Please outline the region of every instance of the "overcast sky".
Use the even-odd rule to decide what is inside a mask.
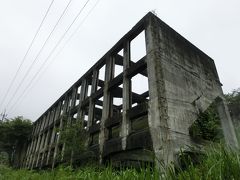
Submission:
[[[37,55],[44,42],[53,28],[69,0],[55,0],[36,40],[27,57],[15,82],[9,92],[7,97],[6,92],[24,56],[51,1],[52,0],[0,0],[0,102],[6,97],[4,103],[0,108],[0,112],[7,108],[8,117],[12,117],[21,115],[34,121],[53,103],[76,81],[99,59],[127,32],[149,11],[155,11],[160,19],[164,21],[191,42],[215,60],[220,79],[223,84],[223,89],[225,93],[240,87],[240,55],[239,51],[240,35],[240,0],[164,0],[100,0],[86,20],[82,23],[83,19],[93,7],[97,0],[90,0],[86,7],[60,45],[44,67],[36,81],[26,93],[25,97],[18,99],[35,74],[44,62],[55,45],[71,23],[76,15],[83,6],[86,0],[72,0],[68,10],[54,32],[25,80],[19,87],[19,83]],[[66,41],[75,30],[80,23],[81,24],[80,28],[70,41],[66,45]],[[17,92],[15,97],[12,98],[15,91]]]

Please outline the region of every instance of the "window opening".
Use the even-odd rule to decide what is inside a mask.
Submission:
[[[143,31],[136,37],[132,40],[130,44],[131,48],[131,61],[136,62],[146,55],[146,51],[145,36],[145,30]]]

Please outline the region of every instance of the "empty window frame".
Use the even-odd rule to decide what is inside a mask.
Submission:
[[[100,124],[102,116],[103,106],[103,97],[101,97],[94,101],[94,106],[93,115],[94,113],[93,118],[93,120],[92,125],[99,124]]]
[[[110,90],[111,98],[110,112],[110,116],[112,117],[117,116],[121,113],[122,113],[123,101],[123,92],[122,85],[119,85],[119,86]]]
[[[123,49],[121,49],[118,53],[114,54],[113,53],[114,65],[114,78],[118,76],[119,74],[123,73]]]
[[[87,78],[87,84],[86,88],[85,97],[87,97],[91,96],[92,88],[92,81],[93,75],[92,74],[88,77]]]
[[[146,47],[145,34],[145,30],[143,30],[140,34],[133,39],[130,44],[131,51],[130,51],[131,53],[130,58],[131,56],[131,61],[135,63],[145,56],[146,54]]]
[[[81,86],[81,85],[77,87],[77,94],[75,104],[75,106],[79,105],[80,101],[80,100]]]
[[[146,76],[146,72],[145,70],[140,73],[137,74],[131,78],[131,100],[132,104],[131,107],[134,107],[142,103],[148,102],[149,93],[148,78]]]
[[[147,73],[146,68],[140,72],[136,73],[132,78],[131,76],[131,106],[129,111],[130,125],[130,130],[131,132],[135,132],[143,130],[147,128],[148,128],[148,115],[147,117],[148,111],[148,104],[149,90]]]

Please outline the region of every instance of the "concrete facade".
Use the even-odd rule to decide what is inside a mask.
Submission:
[[[56,134],[56,128],[62,129],[67,126],[63,122],[63,117],[67,117],[68,121],[81,121],[88,134],[88,149],[93,151],[101,164],[109,160],[116,163],[131,162],[154,162],[153,153],[155,158],[167,164],[174,160],[177,153],[182,147],[196,144],[190,139],[189,128],[197,118],[199,112],[207,109],[213,102],[217,102],[220,117],[225,135],[226,141],[231,147],[238,147],[230,116],[227,107],[224,103],[223,94],[214,61],[167,25],[151,13],[148,13],[93,66],[54,103],[34,124],[32,136],[28,144],[25,158],[22,163],[23,167],[31,168],[52,167],[56,164],[56,156],[60,153],[64,154],[64,144],[59,143],[61,132]],[[144,42],[146,53],[136,61],[132,57],[133,50],[132,43],[140,34],[144,34]],[[147,81],[147,91],[139,93],[134,91],[135,76],[139,76]],[[117,75],[117,67],[121,67],[121,71]],[[100,77],[101,72],[104,72],[104,78]]]

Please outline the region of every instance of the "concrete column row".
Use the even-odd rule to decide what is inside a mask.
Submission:
[[[26,166],[33,168],[39,164],[44,165],[45,157],[47,157],[46,164],[52,163],[49,162],[53,144],[54,144],[54,152],[52,166],[54,167],[55,162],[58,152],[59,140],[60,136],[58,134],[57,140],[55,145],[56,127],[56,121],[60,116],[63,109],[62,115],[67,117],[67,122],[70,122],[72,118],[70,114],[70,109],[74,108],[78,95],[78,86],[72,88],[72,94],[65,97],[64,102],[64,106],[61,100],[56,107],[51,108],[41,120],[35,124],[34,131],[35,137],[30,144],[27,151],[27,156],[29,156],[26,161]],[[126,147],[127,136],[128,136],[130,127],[129,122],[129,118],[127,112],[131,106],[131,78],[127,77],[127,70],[130,66],[130,41],[127,41],[124,43],[123,64],[123,119],[122,119],[120,135],[122,138],[123,149],[127,148]],[[102,115],[100,126],[99,143],[100,150],[100,154],[103,153],[103,149],[104,143],[108,136],[108,130],[105,126],[105,121],[109,118],[110,114],[110,107],[113,102],[108,86],[109,86],[109,83],[114,77],[115,60],[113,56],[108,56],[106,59],[105,77],[103,91],[104,91],[103,96],[104,97]],[[86,113],[86,109],[82,107],[82,103],[87,96],[88,92],[89,78],[82,79],[81,90],[77,114],[77,121],[84,123],[84,117]],[[87,129],[93,125],[95,104],[94,100],[90,97],[88,109],[88,116]],[[97,90],[98,83],[99,69],[94,69],[93,72],[91,81],[91,94],[94,94]],[[41,134],[41,131],[48,127],[48,126],[53,123],[53,127],[48,129],[44,134]],[[63,118],[61,118],[59,127],[60,131],[63,127]],[[65,145],[63,145],[62,153],[64,153]]]

